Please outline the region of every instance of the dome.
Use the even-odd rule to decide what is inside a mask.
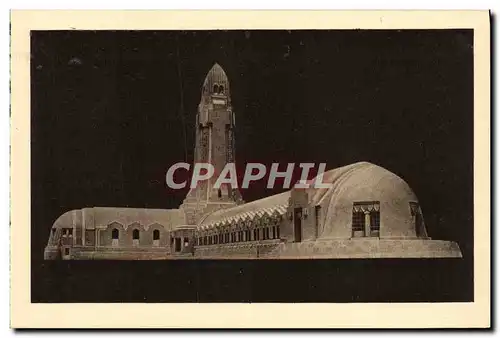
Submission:
[[[221,66],[217,63],[215,63],[206,76],[203,86],[203,95],[224,95],[229,96],[229,81],[227,76],[225,72]]]
[[[371,203],[378,206],[380,213],[380,238],[427,238],[423,217],[419,217],[420,222],[416,224],[415,213],[421,214],[417,197],[405,181],[393,173],[379,166],[366,162],[361,162],[326,172],[323,177],[323,182],[333,184],[328,188],[318,189],[312,188],[307,190],[310,204],[320,206],[322,210],[318,235],[323,238],[351,238],[353,210],[356,205],[366,205]]]

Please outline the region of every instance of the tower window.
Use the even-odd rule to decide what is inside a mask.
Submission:
[[[159,240],[160,238],[160,231],[157,229],[153,231],[153,240]]]
[[[119,230],[115,228],[112,231],[112,239],[118,239],[119,237]]]
[[[138,229],[134,229],[133,232],[133,238],[134,240],[138,240],[139,238],[139,231]]]

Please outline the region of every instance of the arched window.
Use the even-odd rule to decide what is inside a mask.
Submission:
[[[153,240],[159,240],[160,238],[160,231],[157,229],[156,228],[153,232]]]
[[[214,84],[213,89],[213,93],[218,93],[219,88],[217,84]]]
[[[119,230],[115,228],[112,231],[112,239],[118,239],[119,237]]]
[[[133,232],[133,238],[134,240],[138,240],[139,238],[139,231],[138,229],[134,229]]]
[[[218,89],[218,93],[221,94],[225,93],[224,92],[224,86],[222,85],[220,85]]]

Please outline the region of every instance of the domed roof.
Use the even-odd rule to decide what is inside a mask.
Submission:
[[[361,162],[325,172],[322,182],[331,184],[330,188],[311,188],[307,189],[310,204],[320,206],[323,212],[320,222],[319,237],[350,237],[353,207],[354,203],[379,203],[380,211],[381,237],[416,237],[415,226],[412,216],[411,205],[418,205],[418,199],[407,183],[397,175],[384,168],[368,162]],[[421,236],[427,236],[424,228]]]
[[[215,63],[207,74],[204,81],[203,88],[203,94],[223,94],[229,96],[229,81],[227,76],[223,68],[217,63]]]

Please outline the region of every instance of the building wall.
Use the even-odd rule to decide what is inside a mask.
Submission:
[[[415,223],[410,207],[410,203],[419,203],[417,198],[406,182],[394,174],[385,169],[367,162],[364,162],[349,166],[349,170],[342,171],[340,175],[335,176],[335,180],[331,182],[333,186],[322,197],[320,204],[320,212],[318,238],[352,238],[353,204],[361,202],[380,202],[380,238],[416,238]],[[420,237],[426,237],[425,230]]]
[[[302,259],[315,258],[415,258],[462,257],[461,252],[458,246],[455,242],[420,239],[388,239],[366,238],[358,238],[354,239],[323,240],[300,242],[302,243],[282,243],[267,254],[267,258],[298,258]]]
[[[166,231],[162,225],[156,224],[146,227],[138,223],[134,223],[126,227],[119,223],[113,222],[104,229],[98,229],[99,237],[99,246],[112,246],[113,242],[112,235],[113,229],[118,229],[119,233],[118,244],[121,247],[133,247],[133,232],[135,229],[139,230],[139,237],[138,246],[143,247],[153,247],[153,232],[157,229],[160,233],[159,246],[167,246],[169,242],[169,231]]]

